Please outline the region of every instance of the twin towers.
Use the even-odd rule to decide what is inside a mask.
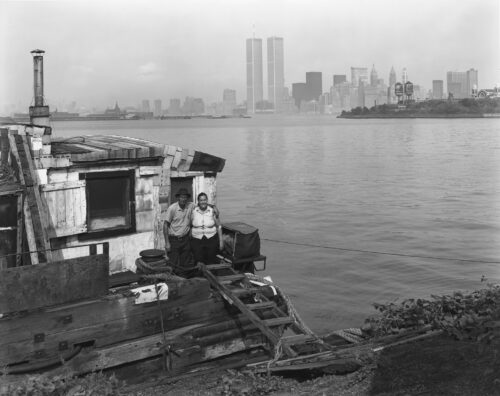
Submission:
[[[263,94],[263,67],[262,44],[262,39],[258,38],[250,38],[246,40],[247,100],[247,112],[253,114],[259,111],[268,110],[272,110],[277,113],[282,112],[283,108],[284,84],[284,53],[283,38],[277,37],[269,37],[267,40],[267,80],[268,92],[267,103],[264,99]]]

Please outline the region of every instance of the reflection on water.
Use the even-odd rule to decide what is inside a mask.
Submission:
[[[424,258],[400,257],[332,249],[328,247],[399,253],[418,256],[500,261],[500,147],[499,122],[493,119],[439,120],[339,120],[326,117],[295,117],[284,119],[265,117],[249,119],[55,123],[55,134],[67,136],[86,134],[123,134],[196,149],[226,158],[226,167],[218,180],[219,204],[223,221],[240,220],[259,227],[262,239],[262,252],[268,256],[268,273],[289,293],[302,316],[315,330],[322,332],[343,327],[358,326],[367,315],[374,313],[370,303],[409,297],[423,297],[455,290],[481,287],[480,279],[483,274],[491,281],[500,281],[499,264],[491,264]],[[325,248],[275,243],[265,239],[325,246]]]

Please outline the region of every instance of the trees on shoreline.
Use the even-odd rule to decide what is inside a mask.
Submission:
[[[349,111],[342,111],[341,117],[358,116],[394,116],[394,117],[435,115],[438,116],[453,116],[462,115],[479,116],[483,114],[494,113],[500,113],[500,98],[489,98],[479,99],[467,98],[456,100],[428,100],[420,102],[412,102],[404,106],[393,104],[386,104],[374,106],[369,109],[366,107],[358,107],[354,108]]]

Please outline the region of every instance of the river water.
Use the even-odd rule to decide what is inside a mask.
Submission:
[[[473,290],[484,286],[483,277],[489,282],[500,282],[500,119],[444,119],[346,120],[327,117],[298,116],[283,118],[265,116],[248,119],[213,119],[73,122],[57,122],[53,124],[55,136],[74,136],[84,134],[120,134],[198,150],[226,158],[226,167],[218,179],[218,200],[222,221],[242,221],[258,227],[262,241],[261,252],[268,257],[267,273],[288,293],[302,318],[318,333],[361,325],[366,317],[375,313],[372,302],[400,301],[405,298],[449,293],[455,290]],[[393,253],[415,257],[383,255],[367,251]]]

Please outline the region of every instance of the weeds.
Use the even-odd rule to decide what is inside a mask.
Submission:
[[[118,396],[122,394],[120,391],[121,383],[114,375],[108,376],[101,372],[94,372],[82,377],[76,376],[71,370],[67,369],[61,374],[57,375],[43,374],[25,375],[22,382],[19,381],[14,384],[5,382],[5,376],[0,379],[0,395],[11,396],[96,396]]]
[[[429,300],[423,299],[407,299],[399,303],[373,304],[380,314],[367,319],[362,329],[371,336],[381,336],[391,334],[396,334],[403,330],[415,329],[429,326],[434,329],[441,329],[459,339],[470,339],[489,343],[495,339],[500,339],[500,285],[488,285],[486,288],[469,293],[455,292],[451,295],[433,296]]]

